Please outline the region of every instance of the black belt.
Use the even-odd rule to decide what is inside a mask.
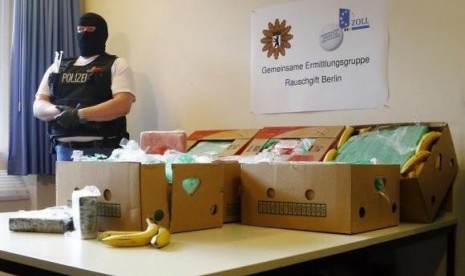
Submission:
[[[90,141],[86,142],[69,141],[67,142],[59,141],[55,141],[55,145],[65,146],[65,147],[74,149],[91,148],[118,148],[119,146],[120,139],[118,138],[109,138],[111,139],[106,138],[108,139]]]

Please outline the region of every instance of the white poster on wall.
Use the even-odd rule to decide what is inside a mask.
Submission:
[[[372,1],[368,0],[308,0],[258,9],[252,12],[251,63],[251,104],[253,113],[276,113],[333,110],[376,108],[382,106],[388,100],[388,81],[387,70],[388,48],[387,13],[387,0]]]

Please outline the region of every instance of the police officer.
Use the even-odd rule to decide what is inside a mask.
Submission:
[[[45,73],[38,89],[33,106],[34,116],[49,123],[49,134],[57,155],[57,160],[66,161],[71,160],[73,150],[81,150],[86,155],[104,154],[109,157],[114,149],[119,147],[121,139],[129,137],[126,127],[126,115],[128,114],[135,99],[134,83],[132,73],[125,59],[117,56],[106,54],[105,49],[108,32],[106,21],[99,15],[94,13],[87,13],[81,16],[77,30],[77,34],[79,45],[80,57],[64,59],[58,64],[52,64]]]

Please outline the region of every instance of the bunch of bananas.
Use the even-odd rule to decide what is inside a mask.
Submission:
[[[333,161],[336,157],[338,153],[337,149],[331,148],[333,149],[328,150],[323,159],[323,162],[328,162]]]
[[[105,231],[99,233],[97,239],[103,243],[115,247],[130,247],[143,246],[150,245],[157,248],[161,248],[169,244],[170,240],[170,234],[169,230],[163,227],[159,226],[149,218],[146,219],[147,224],[147,228],[143,231]]]
[[[415,154],[404,163],[401,168],[401,174],[410,178],[418,176],[425,162],[430,155],[431,154],[431,150],[433,146],[441,136],[441,132],[435,131],[431,131],[423,135],[416,147]]]
[[[423,150],[427,150],[429,151],[431,150],[433,146],[440,137],[441,136],[441,132],[435,131],[430,131],[422,136],[422,137],[417,145],[416,149],[416,153],[418,153]]]
[[[355,132],[355,128],[351,126],[346,126],[343,132],[342,132],[341,136],[338,141],[337,148],[338,149],[340,149],[354,133]]]

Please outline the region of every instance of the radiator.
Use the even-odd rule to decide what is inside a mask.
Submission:
[[[0,201],[24,200],[30,200],[30,195],[28,189],[26,185],[20,176],[8,175],[6,170],[0,170]]]

